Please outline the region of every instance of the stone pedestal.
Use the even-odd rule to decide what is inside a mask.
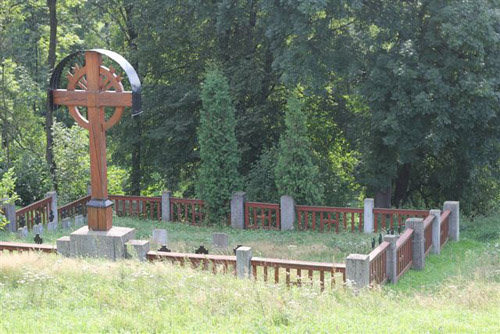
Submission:
[[[125,244],[130,240],[135,239],[135,229],[123,227],[113,227],[107,231],[93,231],[88,229],[88,226],[84,226],[70,234],[69,239],[69,248],[67,236],[57,240],[58,251],[61,255],[76,257],[80,256],[85,257],[98,257],[113,260],[121,259],[126,257],[126,253]]]
[[[231,205],[231,227],[237,229],[244,229],[245,215],[245,209],[246,193],[239,191],[232,194]]]
[[[212,238],[212,244],[215,248],[219,248],[223,249],[228,248],[229,244],[228,239],[228,235],[225,233],[213,233]]]

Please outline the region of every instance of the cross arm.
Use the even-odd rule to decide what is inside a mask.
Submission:
[[[92,107],[127,107],[132,106],[132,92],[128,91],[121,92],[105,91],[94,91],[80,90],[70,91],[62,89],[52,90],[53,98],[53,103],[59,105],[83,106]]]

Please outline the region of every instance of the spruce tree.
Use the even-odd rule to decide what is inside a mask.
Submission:
[[[278,161],[275,170],[275,181],[280,195],[291,195],[298,204],[321,204],[323,196],[323,188],[319,179],[319,171],[318,167],[314,165],[311,146],[307,136],[306,117],[301,109],[302,105],[297,97],[293,96],[288,99],[285,121],[286,128],[285,133],[281,135],[279,144]]]
[[[212,224],[223,224],[227,219],[230,209],[229,203],[232,192],[238,190],[241,184],[238,168],[240,161],[240,155],[235,134],[235,111],[230,94],[228,83],[221,70],[212,67],[206,74],[201,93],[202,105],[198,135],[201,162],[197,187],[198,196],[205,201],[208,222]]]

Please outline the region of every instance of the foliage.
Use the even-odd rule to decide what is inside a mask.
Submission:
[[[197,194],[204,200],[207,207],[208,222],[222,224],[226,221],[229,212],[228,203],[233,192],[238,190],[241,182],[238,172],[238,167],[240,160],[240,156],[234,131],[235,127],[234,108],[229,92],[229,85],[222,72],[216,68],[208,69],[203,85],[201,95],[203,106],[200,117],[200,126],[198,130],[198,138],[200,145],[200,163]]]
[[[62,204],[81,198],[87,194],[87,186],[90,180],[90,167],[89,146],[88,131],[77,125],[67,128],[59,122],[55,122],[53,127],[54,139],[54,156],[57,167],[57,180],[59,187],[59,199]]]
[[[277,188],[280,194],[292,196],[298,204],[321,204],[323,197],[323,186],[320,181],[319,176],[319,169],[314,163],[314,158],[311,151],[311,146],[307,136],[306,119],[305,114],[301,111],[302,104],[297,97],[293,96],[288,99],[288,109],[286,113],[285,120],[286,130],[281,136],[278,151],[278,160],[275,169],[275,178]]]
[[[273,147],[264,150],[257,161],[253,164],[251,169],[246,178],[246,190],[248,201],[267,202],[278,203],[280,199],[280,196],[276,187],[275,178],[275,173],[276,163],[278,159],[277,148]]]
[[[16,178],[14,175],[14,169],[10,169],[5,172],[0,180],[0,230],[4,229],[3,228],[8,222],[3,211],[3,204],[14,204],[19,198],[15,190]]]

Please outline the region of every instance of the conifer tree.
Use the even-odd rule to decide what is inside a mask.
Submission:
[[[285,121],[286,128],[285,133],[281,135],[279,145],[278,160],[275,171],[275,179],[276,185],[280,194],[292,196],[297,203],[302,204],[321,204],[323,196],[323,188],[319,181],[319,171],[318,167],[314,165],[311,146],[307,136],[306,117],[301,109],[302,105],[297,97],[293,96],[288,99]]]
[[[207,72],[201,91],[202,108],[200,116],[200,125],[198,129],[198,136],[201,162],[197,187],[198,196],[205,201],[208,221],[213,224],[223,224],[227,219],[230,208],[229,203],[232,192],[236,191],[241,184],[238,168],[240,161],[240,155],[235,134],[235,111],[230,94],[227,80],[220,69],[212,68]]]

